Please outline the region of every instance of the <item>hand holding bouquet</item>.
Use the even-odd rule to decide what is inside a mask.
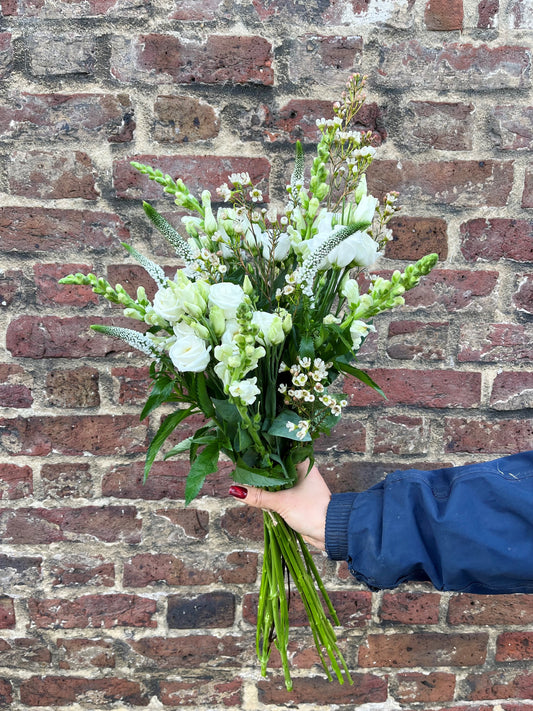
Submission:
[[[357,277],[374,263],[391,235],[387,224],[397,209],[395,193],[388,194],[382,204],[367,192],[365,173],[374,156],[370,133],[360,133],[349,128],[363,101],[364,78],[351,76],[341,101],[334,105],[334,119],[317,121],[321,136],[307,183],[302,146],[297,142],[295,166],[283,209],[265,208],[262,195],[247,174],[230,175],[218,191],[216,212],[208,190],[195,198],[183,182],[143,164],[132,164],[174,197],[175,204],[193,213],[182,219],[188,238],[182,236],[147,202],[144,211],[160,233],[172,244],[183,265],[170,280],[161,267],[132,248],[124,245],[157,283],[158,289],[152,303],[141,286],[134,300],[122,287],[92,275],[69,275],[62,283],[88,284],[107,299],[124,307],[124,314],[144,324],[141,331],[109,326],[93,326],[95,330],[120,338],[152,358],[150,373],[154,384],[141,415],[142,419],[163,403],[172,403],[176,408],[161,424],[147,451],[145,476],[168,436],[185,418],[202,413],[206,424],[165,454],[166,458],[188,451],[191,465],[186,484],[186,504],[196,498],[207,476],[216,471],[220,455],[234,462],[234,482],[274,490],[295,485],[298,465],[313,458],[313,440],[329,432],[339,419],[347,402],[330,388],[339,376],[347,373],[379,391],[379,387],[352,362],[372,326],[373,316],[403,303],[403,294],[435,265],[438,256],[430,255],[388,279],[372,278],[367,293],[361,293]],[[319,654],[329,679],[331,668],[340,682],[351,677],[336,643],[334,631],[324,606],[335,624],[339,623],[305,542],[276,514],[264,512],[265,545],[257,617],[257,650],[264,675],[273,642],[280,652],[287,688],[291,688],[287,650],[289,628],[287,587],[291,578],[303,602]]]

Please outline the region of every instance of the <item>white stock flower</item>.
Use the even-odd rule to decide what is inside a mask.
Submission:
[[[360,320],[354,320],[350,327],[350,333],[352,340],[354,350],[355,349],[359,348],[363,338],[367,336],[369,332],[372,332],[376,330],[374,325],[366,323]]]
[[[238,306],[241,304],[245,297],[243,289],[238,285],[233,284],[229,282],[223,282],[212,285],[209,294],[209,303],[218,306],[222,311],[226,319],[235,319]]]
[[[256,397],[260,392],[259,388],[256,387],[257,378],[253,378],[247,379],[236,382],[229,386],[229,393],[235,398],[240,398],[242,405],[250,405],[254,403],[256,399]]]
[[[205,370],[210,360],[210,353],[211,347],[206,347],[205,341],[199,337],[193,334],[189,334],[182,337],[179,337],[169,351],[169,356],[177,369],[182,372],[201,372]]]

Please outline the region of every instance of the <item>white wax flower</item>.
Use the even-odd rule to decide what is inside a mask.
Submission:
[[[256,387],[257,378],[253,378],[247,379],[236,382],[229,386],[229,393],[235,398],[240,398],[242,405],[250,405],[254,403],[256,399],[256,397],[260,392],[259,388]]]
[[[206,347],[204,340],[193,334],[178,338],[169,351],[169,356],[177,369],[182,372],[201,372],[205,370],[210,360],[210,353],[211,347]]]
[[[238,306],[241,304],[245,297],[243,289],[238,285],[227,282],[223,282],[212,285],[209,294],[209,303],[214,304],[221,309],[226,319],[235,319]]]

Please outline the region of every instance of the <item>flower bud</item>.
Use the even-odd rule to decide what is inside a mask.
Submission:
[[[211,304],[209,311],[209,320],[212,326],[216,336],[219,337],[224,333],[226,326],[226,322],[223,311],[220,307],[215,304]]]

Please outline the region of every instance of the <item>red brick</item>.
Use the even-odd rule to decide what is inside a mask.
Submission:
[[[415,633],[375,634],[369,635],[359,649],[359,665],[363,667],[409,667],[416,666],[429,667],[452,666],[471,666],[483,664],[486,658],[488,634],[474,633],[455,634],[416,632]]]
[[[517,410],[529,408],[533,408],[533,372],[529,371],[517,372],[503,372],[497,374],[492,386],[490,401],[490,405],[493,409],[500,410]]]
[[[141,155],[114,162],[114,183],[117,196],[121,198],[153,200],[163,197],[163,192],[161,187],[131,167],[130,159],[158,168],[166,174],[182,179],[192,193],[198,195],[204,190],[209,190],[215,197],[217,188],[227,181],[230,174],[236,172],[248,172],[253,183],[263,188],[263,195],[267,193],[270,165],[265,158],[204,156],[168,156]]]
[[[45,667],[49,665],[51,661],[51,653],[46,643],[38,639],[32,638],[14,638],[7,640],[0,640],[0,661],[3,667],[13,667],[19,669],[34,669],[36,666],[41,667]],[[2,693],[0,689],[0,702]]]
[[[330,435],[324,435],[315,441],[314,448],[316,452],[364,452],[366,448],[366,428],[362,423],[349,417],[345,417],[333,428]]]
[[[524,208],[533,208],[533,166],[527,166],[525,174],[524,189],[522,195],[522,199],[521,206]]]
[[[533,273],[518,275],[518,287],[513,296],[512,303],[515,308],[520,312],[529,315],[533,315]]]
[[[498,669],[479,674],[473,674],[466,677],[465,682],[465,686],[469,691],[467,698],[474,701],[481,700],[524,699],[529,700],[533,698],[533,674],[521,671],[511,671]]]
[[[392,693],[395,699],[403,703],[433,703],[443,701],[452,701],[454,698],[455,686],[455,675],[443,672],[436,672],[427,674],[416,672],[398,674],[392,684]]]
[[[131,141],[135,124],[132,119],[133,111],[129,97],[123,94],[119,95],[82,93],[78,94],[33,94],[22,92],[8,102],[0,105],[0,138],[15,140],[28,136],[32,141],[61,139],[82,141],[101,137],[110,142]]]
[[[238,505],[238,506],[227,508],[224,513],[220,516],[220,523],[221,529],[232,539],[239,538],[244,540],[262,542],[264,530],[262,513],[256,509],[246,506]]]
[[[194,97],[184,95],[174,96],[159,95],[156,100],[154,106],[154,119],[152,133],[154,140],[163,143],[187,143],[207,140],[217,136],[220,129],[220,121],[214,108],[208,104]]]
[[[504,632],[498,635],[496,646],[496,653],[495,660],[499,662],[520,661],[533,660],[533,632],[522,631],[518,632]]]
[[[10,306],[16,301],[21,299],[23,291],[22,287],[24,280],[24,275],[22,271],[18,270],[6,270],[4,271],[0,271],[0,307],[5,308]],[[1,207],[0,209],[0,224],[1,222]],[[1,231],[1,223],[0,225],[0,233]]]
[[[401,593],[385,593],[381,601],[380,616],[381,621],[387,623],[396,623],[413,625],[420,624],[437,624],[439,620],[440,594],[436,593],[399,592]]]
[[[289,56],[289,77],[291,81],[301,84],[316,83],[317,77],[331,87],[340,89],[344,87],[347,75],[351,73],[361,60],[363,49],[363,39],[359,36],[319,35],[307,34],[292,40]]]
[[[439,306],[452,313],[461,310],[486,313],[488,309],[494,308],[499,272],[495,271],[446,270],[434,269],[429,275],[422,279],[419,285],[405,295],[405,301],[407,305],[417,308],[423,307],[428,308]]]
[[[10,681],[6,679],[0,679],[0,703],[5,704],[11,704],[13,700],[13,689]]]
[[[111,75],[120,82],[138,82],[163,83],[174,82],[180,84],[216,84],[228,82],[235,84],[258,84],[268,86],[274,82],[272,45],[265,38],[256,36],[209,35],[204,42],[181,40],[178,36],[152,33],[140,36],[132,40],[115,37],[112,44]]]
[[[506,625],[527,625],[533,623],[533,595],[476,595],[463,593],[454,595],[450,599],[448,605],[448,623],[452,625],[460,625],[464,624],[475,625]]]
[[[46,382],[46,393],[48,406],[64,409],[73,408],[94,408],[100,405],[99,386],[99,372],[94,368],[86,366],[85,367],[69,370],[52,370],[47,373]]]
[[[471,372],[460,372],[449,370],[439,370],[427,371],[400,369],[376,369],[368,372],[373,380],[381,387],[388,399],[384,399],[372,389],[351,377],[346,377],[344,383],[344,391],[348,396],[350,405],[355,406],[391,406],[401,404],[423,407],[443,408],[452,407],[473,407],[479,403],[481,394],[481,377],[479,373]]]
[[[139,706],[148,706],[149,698],[143,691],[140,683],[121,678],[108,678],[92,679],[70,676],[66,677],[56,676],[48,676],[42,677],[34,676],[21,682],[20,691],[21,703],[30,706],[63,706],[81,703],[93,703],[92,699],[104,699],[106,704],[121,702],[128,705]]]
[[[479,454],[510,454],[531,449],[531,444],[533,440],[533,424],[530,419],[520,420],[495,420],[491,421],[460,418],[446,418],[445,422],[444,441],[446,452],[467,452]]]
[[[445,359],[447,348],[449,322],[427,322],[407,320],[391,321],[389,328],[387,346],[387,354],[390,358],[402,360],[410,360],[414,361],[423,360],[437,361]]]
[[[167,622],[169,629],[198,629],[228,627],[233,626],[235,618],[235,598],[232,593],[224,591],[214,591],[195,596],[170,595],[168,601]]]
[[[59,30],[42,30],[38,29],[29,32],[26,41],[29,64],[29,73],[38,78],[46,78],[58,76],[71,77],[77,75],[93,76],[95,72],[98,52],[98,38],[90,33],[75,34],[72,29],[66,35]]]
[[[198,708],[202,707],[209,708],[222,708],[228,706],[242,708],[243,698],[243,682],[241,678],[232,677],[227,681],[222,680],[217,674],[217,677],[205,676],[195,677],[194,679],[170,680],[160,682],[160,688],[159,697],[162,704],[174,707],[189,706]]]
[[[385,255],[389,259],[415,261],[430,253],[437,253],[442,260],[446,259],[448,254],[447,239],[447,222],[441,218],[407,217],[393,217],[389,225],[393,234],[393,239],[386,244]]]
[[[49,562],[50,573],[52,580],[52,586],[57,587],[89,585],[112,587],[115,581],[114,562],[106,561],[102,556],[63,554],[54,556]]]
[[[133,264],[112,264],[107,266],[107,278],[110,284],[114,285],[118,284],[122,285],[132,298],[136,298],[137,290],[139,286],[144,287],[148,298],[152,300],[158,288],[158,286],[148,274],[144,268],[139,265]],[[177,269],[166,269],[168,277],[174,278]]]
[[[474,105],[457,102],[411,101],[407,105],[403,121],[400,142],[410,151],[415,152],[430,149],[453,151],[467,151],[473,149],[474,117]]]
[[[502,150],[525,150],[530,151],[533,147],[533,106],[499,105],[491,109],[490,116],[490,120],[491,138],[496,147]]]
[[[429,436],[427,424],[423,418],[398,415],[379,417],[375,426],[373,449],[373,454],[381,454],[388,453],[397,455],[424,454],[428,452]]]
[[[13,363],[0,363],[0,406],[15,408],[28,408],[32,406],[33,402],[33,397],[32,392],[33,384],[31,376],[20,366]]]
[[[186,536],[200,540],[206,538],[209,533],[209,512],[198,509],[173,509],[156,509],[155,514],[170,521],[172,525],[180,528]]]
[[[529,87],[528,67],[529,63],[529,49],[524,46],[501,46],[491,47],[485,44],[475,46],[471,44],[447,43],[433,47],[422,45],[416,38],[405,42],[385,44],[380,47],[379,63],[372,80],[379,86],[393,89],[407,84],[414,90],[423,88],[426,92],[432,90],[438,91],[451,90],[488,91],[498,89],[525,88]]]
[[[0,463],[0,500],[13,499],[19,499],[32,496],[33,491],[33,474],[32,469],[28,466],[20,466],[9,463]]]
[[[85,307],[89,304],[99,304],[100,297],[94,293],[91,286],[59,284],[58,280],[72,273],[80,272],[86,274],[93,271],[91,266],[83,264],[45,264],[40,263],[33,265],[34,277],[37,295],[37,303],[41,305],[61,305]]]
[[[139,367],[130,366],[114,368],[111,371],[112,376],[117,379],[119,385],[118,398],[118,404],[144,404],[153,382],[149,375],[149,370],[148,366]]]
[[[458,362],[503,362],[510,363],[529,362],[533,356],[533,326],[508,323],[480,324],[479,322],[462,326],[460,332]]]
[[[40,583],[42,578],[41,573],[41,568],[42,558],[38,557],[22,556],[17,556],[0,554],[0,580],[3,586],[14,585],[25,585],[34,586]]]
[[[28,599],[28,609],[31,621],[39,629],[109,628],[122,627],[134,627],[153,628],[158,625],[152,618],[156,611],[156,601],[133,595],[115,593],[103,595],[85,595],[72,600],[62,598],[48,599]]]
[[[52,252],[58,253],[69,252],[75,247],[78,252],[93,252],[111,254],[123,250],[119,241],[129,241],[130,235],[121,218],[113,214],[99,211],[57,209],[53,208],[4,206],[0,208],[0,247],[3,252],[37,253],[44,252],[47,256]]]
[[[96,170],[88,154],[78,150],[64,153],[32,150],[33,151],[16,151],[11,154],[11,160],[8,166],[8,180],[11,193],[25,197],[46,199],[77,198],[88,200],[96,200],[99,196],[99,192],[96,187]]]
[[[498,22],[499,0],[481,0],[477,6],[478,18],[477,27],[484,29],[491,29],[496,27]]]
[[[59,660],[58,665],[60,669],[68,669],[79,670],[86,667],[107,668],[114,668],[116,664],[116,657],[114,649],[113,641],[101,639],[87,639],[83,638],[61,639],[56,640],[57,649],[59,654]]]
[[[50,497],[55,499],[59,499],[71,497],[78,498],[91,498],[94,492],[89,464],[85,463],[73,463],[64,462],[57,464],[53,464],[43,463],[41,469],[41,484],[45,498]]]
[[[110,415],[78,416],[71,416],[16,418],[0,418],[0,430],[4,437],[4,449],[13,455],[45,456],[52,452],[69,455],[83,455],[88,452],[102,456],[109,455],[141,453],[145,451],[147,442],[146,427],[140,423],[135,415]]]
[[[46,20],[55,19],[78,18],[106,15],[115,20],[119,18],[134,16],[138,19],[146,16],[146,6],[133,5],[117,0],[89,0],[85,2],[78,0],[73,1],[67,0],[41,0],[31,3],[27,3],[22,0],[8,0],[2,7],[3,15],[17,15],[21,17],[35,17]]]
[[[10,32],[2,32],[0,35],[0,79],[2,79],[8,75],[12,68],[13,55],[12,36]]]
[[[461,30],[463,26],[463,0],[428,0],[425,7],[425,22],[427,30],[438,31],[446,31]]]
[[[332,684],[324,677],[315,677],[309,676],[294,678],[292,692],[287,692],[283,678],[273,677],[266,681],[262,680],[257,683],[259,701],[264,704],[276,704],[279,709],[291,704],[304,704],[333,706],[346,704],[346,708],[355,708],[360,705],[370,703],[378,704],[387,701],[387,679],[371,674],[360,674],[356,673],[351,676],[354,681],[353,685],[345,684],[341,685],[336,683]]]
[[[192,585],[207,585],[218,582],[230,584],[235,583],[241,584],[245,583],[250,584],[256,581],[257,573],[257,554],[248,552],[239,552],[235,551],[220,559],[221,567],[211,560],[208,564],[200,566],[197,562],[192,562],[177,556],[169,554],[141,553],[134,556],[124,563],[124,584],[129,587],[143,587],[149,585],[157,585],[163,583],[173,586]]]
[[[533,229],[530,222],[526,220],[520,220],[500,218],[491,219],[479,218],[462,224],[460,228],[461,238],[461,250],[464,257],[467,261],[483,260],[494,261],[504,258],[519,262],[533,260]]]
[[[13,629],[15,626],[15,613],[13,599],[5,596],[0,596],[0,629]]]
[[[197,669],[204,665],[216,668],[221,666],[226,667],[242,668],[243,660],[243,653],[248,651],[252,640],[243,635],[237,636],[226,635],[221,637],[204,634],[196,634],[191,636],[169,637],[144,637],[137,640],[129,639],[125,640],[138,656],[143,658],[132,660],[144,668],[148,666],[158,670],[181,669]]]

